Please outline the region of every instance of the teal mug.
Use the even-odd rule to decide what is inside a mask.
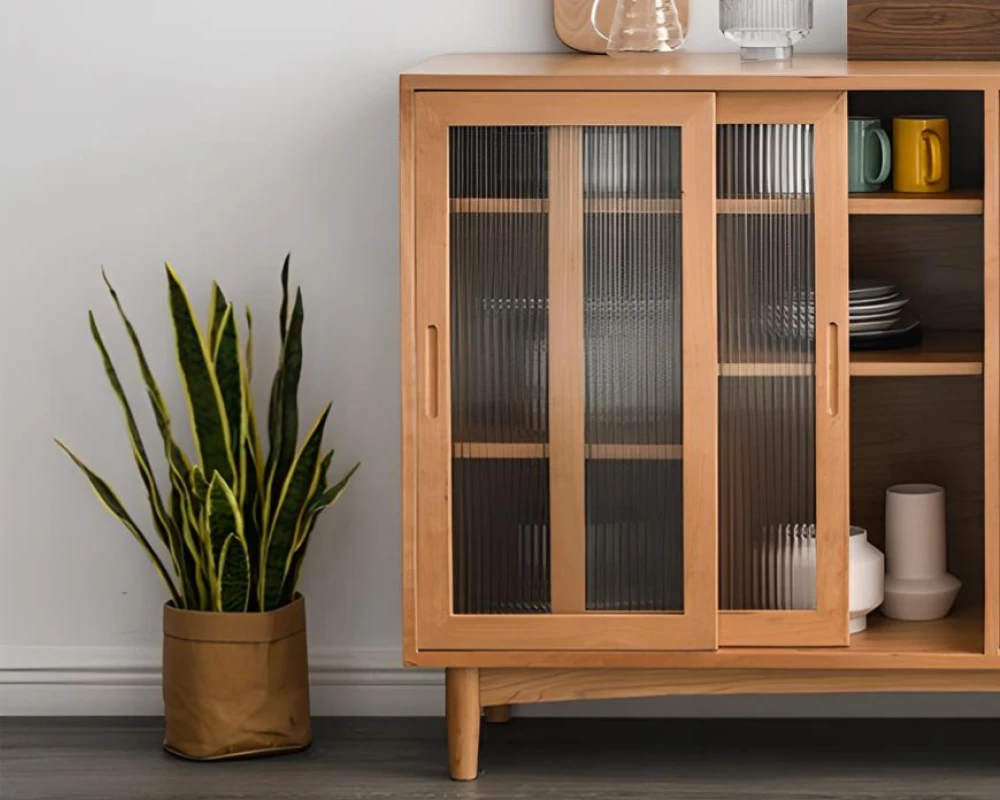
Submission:
[[[892,165],[892,149],[889,135],[881,126],[881,122],[878,118],[868,117],[850,117],[849,122],[849,192],[877,192],[889,177]]]

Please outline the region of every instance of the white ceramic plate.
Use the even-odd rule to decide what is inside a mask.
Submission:
[[[881,311],[868,313],[856,312],[852,311],[849,318],[851,322],[858,322],[871,321],[890,318],[897,319],[902,315],[903,310],[895,309],[897,310]]]
[[[893,284],[880,279],[855,279],[850,281],[849,295],[851,303],[863,300],[872,300],[887,297],[898,293],[898,288]]]
[[[859,322],[850,322],[850,334],[878,331],[883,331],[891,329],[897,322],[898,318],[893,319],[879,320]]]
[[[904,321],[906,322],[897,323],[896,326],[889,329],[879,331],[851,332],[849,338],[863,340],[875,340],[890,334],[894,335],[911,331],[919,325],[919,321]]]
[[[859,306],[851,305],[850,312],[851,316],[867,315],[891,311],[896,311],[903,308],[911,299],[905,295],[900,295],[890,300],[868,303]]]

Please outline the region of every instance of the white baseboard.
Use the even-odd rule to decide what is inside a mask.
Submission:
[[[68,647],[0,647],[0,716],[158,716],[163,713],[160,686],[160,648]],[[651,699],[538,705],[516,709],[520,716],[682,717],[731,718],[813,717],[1000,718],[1000,694],[944,694],[858,695],[668,697]],[[402,669],[400,651],[390,648],[334,649],[313,648],[310,653],[312,711],[315,716],[440,716],[444,709],[443,677],[441,671]]]

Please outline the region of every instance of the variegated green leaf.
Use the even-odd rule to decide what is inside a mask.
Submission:
[[[282,604],[290,602],[294,598],[311,535],[317,520],[322,511],[334,504],[344,490],[359,467],[358,462],[338,484],[317,493],[307,507],[293,551],[290,555],[282,592]]]
[[[302,365],[302,330],[304,315],[301,291],[296,292],[295,302],[281,354],[281,361],[272,388],[269,413],[270,450],[266,467],[265,508],[268,513],[266,521],[270,526],[276,509],[276,496],[283,486],[295,454],[295,448],[298,435],[298,416],[297,397]]]
[[[217,283],[213,281],[211,289],[207,331],[208,335],[209,350],[214,351],[218,338],[218,334],[221,328],[222,320],[224,314],[229,304],[223,292]]]
[[[207,564],[208,558],[198,520],[198,514],[194,511],[189,487],[185,478],[171,465],[172,506],[175,510],[175,522],[179,528],[188,554],[194,569],[194,580],[199,600],[198,608],[209,611],[212,607],[211,582],[211,574]]]
[[[178,608],[183,607],[182,599],[174,583],[159,557],[147,539],[134,521],[110,486],[99,476],[91,470],[61,441],[56,440],[57,444],[61,447],[85,475],[90,483],[94,492],[105,508],[123,524],[140,544],[154,565],[171,594],[171,599]]]
[[[213,355],[215,376],[219,386],[228,425],[230,438],[233,448],[233,456],[241,482],[245,473],[243,445],[247,427],[247,419],[244,392],[243,367],[241,361],[241,353],[234,306],[229,306],[223,313],[216,339],[215,351]],[[238,487],[240,497],[245,493],[242,485]]]
[[[261,606],[264,611],[279,606],[289,556],[294,547],[296,531],[305,510],[306,503],[315,491],[319,480],[319,463],[323,434],[330,409],[329,404],[317,419],[293,462],[275,507],[273,521],[267,531],[264,549],[263,579],[260,583]]]
[[[185,476],[191,467],[187,457],[173,439],[171,431],[171,420],[168,408],[147,361],[136,332],[125,312],[118,296],[107,276],[102,270],[103,278],[132,344],[160,434],[164,442],[165,450],[169,463],[176,466]]]
[[[228,536],[224,542],[220,555],[218,604],[217,610],[223,612],[234,612],[241,613],[247,611],[250,593],[249,568],[249,560],[245,542],[234,533]]]
[[[288,303],[288,292],[290,257],[290,253],[288,253],[285,258],[281,272],[280,278],[282,290],[282,300],[279,312],[279,328],[280,340],[283,346],[286,337],[287,329]]]
[[[205,474],[219,473],[227,482],[232,483],[236,471],[221,393],[211,365],[211,358],[204,339],[198,327],[190,302],[176,273],[167,265],[167,272],[171,313],[173,317],[177,352],[181,376],[185,387],[197,451]]]
[[[211,565],[216,572],[220,563],[221,550],[227,536],[235,533],[239,539],[244,540],[244,530],[241,511],[235,495],[219,474],[215,472],[210,483],[206,507],[207,515],[208,542],[210,546]]]

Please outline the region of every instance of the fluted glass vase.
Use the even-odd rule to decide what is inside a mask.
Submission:
[[[794,45],[805,37],[813,28],[813,0],[720,0],[720,29],[726,37],[740,46],[742,61],[779,61],[792,59]]]

